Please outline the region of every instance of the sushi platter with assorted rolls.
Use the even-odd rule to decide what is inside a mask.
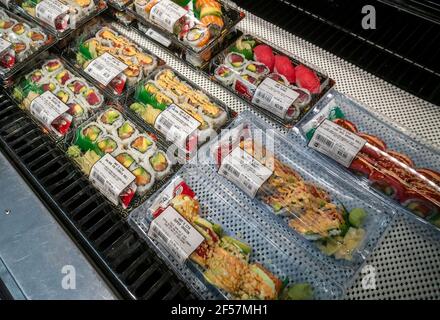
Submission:
[[[217,131],[226,125],[231,118],[231,113],[225,105],[216,99],[210,96],[204,91],[169,67],[163,67],[154,72],[146,82],[140,84],[135,92],[134,101],[128,107],[146,123],[162,134],[164,138],[173,143],[186,153],[191,154],[202,144],[217,135]]]
[[[67,136],[65,143],[68,156],[74,160],[97,188],[112,202],[116,205],[120,205],[123,209],[131,208],[142,201],[146,195],[163,183],[173,170],[173,165],[162,146],[158,145],[154,135],[144,131],[122,112],[120,111],[121,107],[117,105],[107,105],[105,109],[82,125],[72,134]]]
[[[86,31],[72,44],[66,50],[64,54],[67,60],[77,68],[82,74],[90,79],[106,93],[113,98],[118,99],[125,98],[127,94],[133,91],[139,82],[146,78],[151,72],[164,63],[163,61],[149,51],[143,49],[131,40],[121,34],[110,24],[103,24],[99,23]]]
[[[305,270],[305,265],[310,262],[307,255],[293,259],[290,255],[292,251],[283,252],[281,246],[275,245],[277,239],[275,235],[269,239],[264,231],[245,218],[244,211],[251,209],[244,206],[215,186],[215,180],[211,184],[205,176],[195,168],[189,167],[182,171],[165,187],[160,190],[149,200],[130,214],[129,220],[137,229],[158,251],[174,269],[182,275],[190,286],[197,286],[196,293],[202,298],[223,298],[253,300],[271,300],[280,299],[307,300],[315,298],[335,299],[340,293],[340,288],[317,272],[310,278],[310,270]],[[272,257],[277,260],[277,264],[271,263]]]
[[[359,179],[365,182],[376,190],[394,200],[402,206],[422,219],[440,228],[440,155],[436,151],[417,142],[406,135],[404,131],[394,128],[383,121],[383,115],[376,115],[346,96],[337,92],[331,92],[299,125],[299,131],[308,142],[308,146],[333,159],[343,167],[347,168]]]
[[[163,46],[169,47],[172,42],[179,49],[177,53],[193,66],[199,67],[203,65],[217,53],[227,37],[234,32],[234,27],[244,18],[244,14],[236,9],[236,5],[228,1],[220,0],[134,0],[133,6],[128,9],[138,20],[141,24],[149,28],[145,34]]]
[[[10,89],[10,94],[18,103],[21,108],[25,110],[56,139],[58,139],[64,136],[95,113],[105,102],[104,96],[93,86],[80,76],[67,64],[61,59],[55,56],[41,57],[34,61],[35,65],[30,68],[25,69],[15,81]]]
[[[253,106],[258,108],[279,122],[289,127],[293,126],[333,85],[334,81],[316,67],[311,66],[298,58],[251,34],[244,34],[236,42],[212,59],[208,72],[212,79],[218,82]]]
[[[69,34],[71,31],[78,28],[86,22],[103,11],[107,8],[106,2],[103,0],[11,0],[9,6],[17,9],[22,14],[32,19],[41,25],[48,29],[58,37],[62,38]]]
[[[33,57],[47,49],[55,43],[55,37],[50,34],[34,23],[26,20],[5,9],[0,8],[0,78],[7,79],[30,61]]]

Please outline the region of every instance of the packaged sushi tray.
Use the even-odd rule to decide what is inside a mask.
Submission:
[[[65,51],[63,55],[75,68],[99,87],[109,96],[115,99],[126,98],[127,94],[131,93],[135,88],[139,81],[144,79],[160,65],[165,64],[162,60],[147,50],[145,50],[131,40],[120,34],[110,23],[100,23],[94,25],[82,33]]]
[[[149,78],[138,86],[133,99],[129,104],[129,109],[133,112],[164,139],[176,145],[179,151],[183,151],[183,158],[194,154],[198,147],[216,135],[219,130],[230,122],[234,114],[219,100],[211,96],[196,85],[169,67],[165,66],[153,72]]]
[[[48,29],[59,38],[63,38],[73,30],[77,29],[86,22],[102,12],[107,8],[106,2],[103,0],[12,0],[8,6],[13,7],[26,16]]]
[[[270,117],[286,126],[291,127],[301,119],[314,104],[334,85],[334,81],[327,76],[324,72],[276,46],[251,34],[243,34],[238,40],[211,60],[208,71],[212,79],[219,83],[238,96]]]
[[[291,132],[293,138],[299,132],[310,148],[314,150],[328,163],[335,165],[339,168],[348,170],[359,183],[370,187],[390,199],[396,204],[419,217],[422,221],[431,223],[440,230],[440,155],[439,151],[424,145],[414,140],[407,134],[408,130],[396,127],[390,120],[386,121],[385,116],[374,112],[342,94],[336,91],[331,91],[298,126],[297,132]]]
[[[321,267],[308,253],[297,246],[288,245],[276,234],[269,234],[264,226],[246,218],[246,212],[253,210],[229,196],[227,191],[216,180],[206,176],[195,167],[186,165],[170,183],[159,191],[141,206],[130,213],[129,221],[147,242],[188,285],[202,299],[254,299],[262,300],[285,299],[293,300],[324,299],[336,299],[343,293],[342,288],[323,274]]]
[[[342,285],[357,271],[374,248],[378,243],[395,214],[395,210],[366,189],[362,191],[351,177],[323,165],[315,158],[310,156],[305,147],[288,139],[256,116],[247,111],[243,113],[228,127],[228,131],[201,149],[199,153],[199,161],[205,164],[206,174],[224,184],[240,201],[247,196],[250,202],[262,209],[254,212],[264,225],[276,225],[290,241],[295,242],[300,239],[317,258],[330,265],[336,278]]]
[[[165,147],[157,142],[156,136],[143,130],[137,123],[123,112],[121,106],[116,105],[108,105],[102,110],[66,137],[63,148],[71,159],[75,162],[96,188],[104,194],[110,202],[119,207],[124,215],[130,210],[140,204],[150,194],[163,184],[174,170],[172,160],[167,156]]]
[[[126,8],[133,3],[133,0],[107,0],[107,2],[112,8],[117,10],[120,12],[126,11],[125,10]]]
[[[122,10],[122,11],[113,7],[110,7],[106,12],[117,21],[125,26],[129,26],[132,25],[135,20],[135,18],[129,13],[124,10]]]
[[[221,48],[230,33],[234,31],[235,26],[244,18],[244,13],[237,10],[236,5],[229,1],[215,0],[134,0],[133,5],[127,8],[138,20],[140,23],[148,28],[145,33],[149,37],[165,47],[175,46],[178,50],[179,55],[194,66],[199,67],[209,61]]]
[[[37,25],[24,19],[5,9],[0,8],[0,78],[7,79],[30,61],[34,57],[51,46],[55,43],[55,38]]]
[[[56,140],[60,139],[94,114],[98,109],[104,105],[105,99],[96,87],[93,86],[78,74],[62,59],[56,56],[43,55],[32,61],[32,65],[22,71],[8,90],[11,97],[18,103],[19,107],[27,111],[34,120],[52,137]]]

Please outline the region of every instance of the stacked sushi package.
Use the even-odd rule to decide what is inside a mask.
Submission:
[[[117,106],[107,106],[106,110],[89,120],[75,132],[75,136],[70,138],[67,153],[80,167],[98,189],[113,203],[127,209],[137,197],[139,199],[170,173],[172,165],[165,152],[158,147],[153,137],[149,135],[124,116],[119,110]]]
[[[313,67],[307,65],[291,55],[284,52],[280,49],[252,35],[247,34],[242,36],[232,45],[214,58],[211,62],[209,73],[214,79],[245,100],[287,126],[292,126],[314,105],[331,86],[333,82],[322,72]]]

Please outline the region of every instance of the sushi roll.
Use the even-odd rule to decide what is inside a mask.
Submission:
[[[69,130],[72,123],[72,117],[68,113],[64,113],[58,117],[53,121],[52,120],[51,127],[52,131],[59,136],[63,136],[66,135]]]
[[[80,133],[83,138],[87,139],[92,142],[96,142],[104,133],[104,129],[96,122],[92,122],[88,124],[83,128],[82,127],[81,133]]]
[[[82,96],[91,108],[97,108],[101,105],[103,101],[103,97],[102,96],[96,89],[88,87],[85,91],[82,92]]]
[[[53,82],[49,82],[47,83],[43,83],[41,86],[42,91],[44,92],[48,91],[52,92],[56,91],[59,87]]]
[[[157,178],[160,179],[164,178],[170,171],[171,169],[171,163],[167,156],[165,152],[161,150],[157,150],[149,157],[148,162],[151,167],[155,173]]]
[[[144,73],[144,75],[147,75],[151,73],[158,66],[158,62],[156,58],[153,56],[147,53],[143,53],[139,51],[136,55],[136,58],[139,65],[142,69]]]
[[[71,79],[72,76],[69,71],[68,71],[64,69],[55,75],[55,80],[61,85],[67,84],[66,83],[67,81]]]
[[[65,82],[67,88],[75,95],[79,95],[81,94],[87,90],[87,84],[82,80],[78,78],[70,78],[69,80]]]
[[[63,103],[67,104],[67,103],[71,98],[70,94],[65,90],[63,89],[61,89],[57,91],[56,90],[55,94]]]
[[[198,108],[204,119],[206,121],[210,124],[211,124],[214,129],[217,129],[222,126],[227,122],[228,117],[226,111],[212,102],[205,102],[201,104],[200,103],[199,108]]]
[[[390,197],[398,201],[400,201],[405,198],[405,193],[406,189],[405,184],[401,179],[391,172],[387,171],[382,172],[380,169],[374,168],[372,172],[369,176],[369,180],[371,183],[372,187]]]
[[[263,63],[252,61],[248,61],[245,65],[243,71],[243,72],[248,73],[255,77],[256,78],[261,78],[268,75],[270,72],[269,68]]]
[[[68,112],[73,118],[75,124],[78,124],[82,122],[86,119],[88,118],[88,112],[86,108],[79,103],[74,100],[73,101],[66,103],[69,108]]]
[[[61,70],[62,69],[64,68],[63,65],[59,59],[52,59],[43,64],[43,70],[49,75]]]
[[[235,77],[233,84],[233,88],[235,91],[237,93],[246,99],[250,101],[251,101],[259,83],[259,80],[252,76],[253,75],[246,74],[242,74],[239,76]]]
[[[130,148],[133,154],[139,162],[148,159],[148,155],[149,155],[156,150],[156,144],[151,138],[144,134],[140,134],[133,139],[130,144]]]
[[[144,195],[147,191],[151,189],[155,182],[155,177],[154,173],[151,168],[144,165],[138,165],[130,172],[136,177],[135,181],[137,188],[136,193],[140,195]]]
[[[42,81],[44,77],[44,74],[42,70],[38,69],[33,71],[24,77],[26,78],[26,79],[34,83],[38,83]]]
[[[14,34],[19,36],[24,35],[28,30],[29,32],[29,28],[26,24],[19,22],[12,26],[11,31],[15,33]]]
[[[268,79],[269,78],[273,80],[286,86],[289,86],[289,82],[286,78],[286,77],[280,74],[276,73],[272,73],[268,75]]]
[[[247,62],[247,61],[244,55],[239,53],[233,52],[231,52],[226,56],[225,61],[226,65],[233,69],[234,70],[238,71],[242,71],[244,68]]]
[[[223,64],[221,65],[220,65],[215,69],[214,76],[218,81],[226,86],[232,85],[233,81],[234,81],[235,73],[232,69],[227,66]]]
[[[32,28],[34,29],[30,29],[27,33],[27,37],[31,40],[30,44],[31,46],[34,50],[38,50],[40,46],[44,45],[48,39],[47,35],[42,32],[38,29],[36,28]]]
[[[419,216],[425,219],[429,217],[437,215],[440,211],[440,194],[431,190],[425,189],[416,189],[411,186],[409,186],[400,200],[401,204],[409,210]]]
[[[298,98],[294,101],[294,105],[301,110],[305,108],[310,102],[312,97],[311,96],[310,92],[307,89],[295,87],[296,86],[291,86],[290,89],[291,89],[299,94]]]
[[[98,115],[97,123],[101,125],[108,133],[110,133],[114,132],[115,128],[119,127],[124,123],[124,119],[121,113],[117,110],[113,108],[110,108],[102,113],[99,117]]]
[[[5,31],[9,29],[13,26],[18,23],[15,19],[10,18],[9,16],[5,15],[0,21],[0,31]]]
[[[134,157],[131,153],[132,152],[120,149],[118,149],[113,152],[113,153],[116,160],[123,165],[126,169],[130,170],[134,169],[137,165],[137,164]]]
[[[113,135],[117,136],[122,142],[125,147],[127,147],[131,142],[138,134],[138,132],[134,124],[127,120],[122,124],[120,126],[113,129]]]
[[[121,144],[116,137],[114,137],[110,135],[102,135],[97,142],[97,147],[104,153],[114,154],[117,150],[121,148]]]
[[[30,53],[30,50],[29,43],[23,40],[24,41],[20,40],[16,41],[12,41],[12,45],[11,47],[15,55],[15,59],[20,62],[24,60]]]
[[[209,42],[211,38],[211,37],[209,29],[203,26],[195,26],[189,30],[184,37],[184,42],[185,42],[189,45],[194,48],[202,48],[206,46]]]

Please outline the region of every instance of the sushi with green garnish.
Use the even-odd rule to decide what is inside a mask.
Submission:
[[[109,135],[105,136],[104,136],[98,140],[97,145],[100,150],[104,153],[110,153],[110,154],[116,151],[119,146],[117,141],[116,138],[113,137]]]
[[[134,124],[129,121],[125,121],[125,122],[114,130],[113,133],[115,135],[125,144],[123,145],[128,145],[131,141],[132,138],[136,136],[137,132],[136,128],[135,128]]]
[[[146,135],[142,134],[133,139],[130,144],[130,148],[134,155],[137,157],[138,161],[143,161],[147,159],[148,155],[155,151],[156,150],[156,146],[153,140]]]
[[[134,158],[129,152],[123,151],[120,152],[116,154],[115,159],[125,167],[125,168],[130,169],[130,168],[133,164],[137,164],[136,163]]]
[[[156,174],[157,178],[160,179],[164,177],[170,172],[171,166],[170,161],[167,156],[166,153],[160,150],[157,150],[149,159],[149,164],[152,168]]]
[[[124,119],[121,113],[117,110],[113,108],[110,108],[104,112],[99,115],[97,121],[102,127],[106,129],[108,133],[110,133],[114,132],[115,128],[119,127],[120,126],[124,123]]]
[[[81,135],[85,138],[92,142],[96,142],[101,135],[103,134],[104,130],[99,124],[95,122],[91,122],[85,127],[81,130]]]
[[[145,193],[147,191],[153,186],[155,181],[154,174],[154,173],[150,171],[152,169],[148,169],[142,166],[139,166],[130,172],[136,177],[135,181],[137,188],[136,193],[141,195]]]

